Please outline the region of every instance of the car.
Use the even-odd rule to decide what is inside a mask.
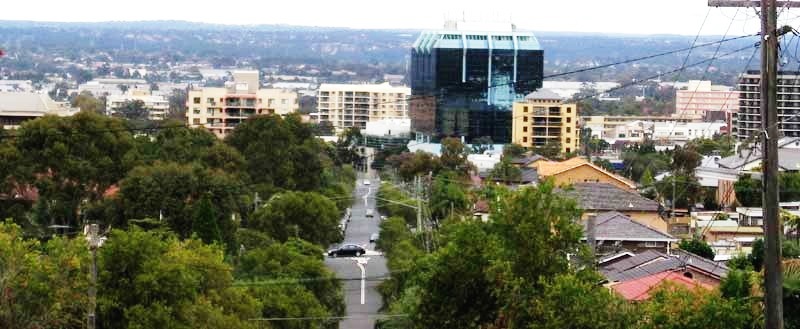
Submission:
[[[383,221],[387,219],[387,216],[380,216],[380,219]]]
[[[379,239],[379,235],[378,233],[374,233],[370,235],[370,238],[369,242],[373,243],[377,241]]]
[[[373,217],[374,215],[374,210],[372,209],[367,209],[366,212],[366,217]]]
[[[371,185],[371,182],[369,180],[365,180],[364,179],[363,184],[367,186]]]
[[[359,257],[365,254],[366,250],[362,247],[358,245],[352,244],[345,244],[336,249],[328,250],[328,256],[333,257],[348,256],[352,256]]]

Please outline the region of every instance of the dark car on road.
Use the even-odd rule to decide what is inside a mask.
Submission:
[[[345,244],[336,249],[329,250],[327,254],[331,257],[352,256],[358,257],[364,255],[366,251],[363,247],[353,244]]]

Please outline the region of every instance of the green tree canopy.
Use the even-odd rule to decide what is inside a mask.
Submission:
[[[325,154],[323,144],[313,134],[312,126],[301,122],[301,118],[297,115],[290,115],[284,118],[278,115],[265,115],[254,117],[242,123],[226,138],[226,142],[238,150],[246,160],[246,170],[253,182],[280,189],[310,191],[318,189],[321,185],[321,178],[324,167],[323,158]]]
[[[295,237],[320,245],[327,245],[341,240],[342,236],[338,227],[340,218],[335,204],[331,200],[316,192],[282,192],[271,197],[262,208],[258,209],[249,222],[249,227],[266,233],[273,238],[279,241],[286,241],[290,238]]]
[[[690,252],[697,255],[708,259],[713,260],[715,256],[713,249],[704,241],[700,240],[696,238],[689,240],[681,240],[678,247],[683,250]]]

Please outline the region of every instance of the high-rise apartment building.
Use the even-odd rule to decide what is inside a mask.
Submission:
[[[561,147],[561,153],[577,152],[579,143],[578,110],[576,104],[565,104],[560,96],[549,90],[542,89],[526,96],[524,101],[515,102],[513,106],[513,129],[512,142],[525,147],[541,147],[551,143],[559,143]]]
[[[296,92],[290,92],[279,89],[260,89],[259,84],[259,76],[257,71],[234,71],[233,76],[233,81],[226,83],[226,87],[218,88],[203,88],[189,90],[187,97],[187,110],[186,115],[189,124],[194,127],[205,127],[222,139],[242,122],[255,115],[277,114],[284,115],[297,111],[298,107],[298,98]]]
[[[748,73],[740,76],[738,85],[739,97],[739,111],[733,118],[733,133],[741,140],[745,140],[762,132],[760,101],[760,71],[748,71]],[[778,120],[782,122],[779,126],[779,130],[783,136],[794,137],[800,137],[800,72],[778,72],[777,83],[777,98]]]
[[[410,87],[396,87],[384,82],[384,84],[322,84],[319,89],[317,109],[319,122],[329,121],[334,128],[338,130],[350,127],[365,129],[367,123],[385,119],[408,119],[408,98],[410,94]]]
[[[494,142],[505,143],[511,141],[511,115],[513,102],[521,99],[542,86],[543,68],[543,50],[532,32],[517,31],[514,25],[478,24],[467,22],[448,22],[443,30],[423,32],[413,45],[410,72],[412,98],[410,111],[412,130],[431,136],[435,139],[450,136],[465,137],[467,141],[480,137],[490,136]]]
[[[681,89],[676,91],[675,117],[697,120],[705,119],[713,113],[718,112],[732,113],[738,110],[739,92],[730,87],[724,86],[712,85],[710,81],[691,80],[685,89]]]

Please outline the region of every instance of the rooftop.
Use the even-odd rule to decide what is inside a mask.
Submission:
[[[675,242],[678,240],[673,237],[648,226],[637,222],[622,213],[613,211],[602,213],[597,215],[595,221],[595,235],[597,240],[616,241],[654,241]],[[584,221],[584,231],[587,230],[588,221]]]
[[[61,106],[46,94],[22,92],[0,92],[0,115],[9,116],[42,116],[48,114],[56,114],[60,115],[68,113],[73,113],[76,111],[70,111],[70,108]]]
[[[525,100],[557,100],[559,101],[564,99],[560,95],[548,89],[539,89],[525,96]]]
[[[659,204],[655,201],[643,197],[635,192],[623,189],[608,183],[590,183],[577,183],[573,184],[571,189],[562,190],[564,194],[575,199],[580,207],[585,210],[631,211],[638,211],[655,212],[659,210]]]
[[[410,94],[411,92],[409,87],[401,86],[393,86],[387,82],[380,84],[330,84],[324,83],[320,85],[319,90],[322,91],[351,91],[366,92],[401,93]]]
[[[610,288],[627,300],[636,301],[649,299],[651,291],[658,287],[666,282],[671,282],[690,289],[698,288],[711,289],[712,286],[700,282],[686,276],[677,271],[671,271],[658,273],[640,278],[635,280],[624,282],[612,286]]]

